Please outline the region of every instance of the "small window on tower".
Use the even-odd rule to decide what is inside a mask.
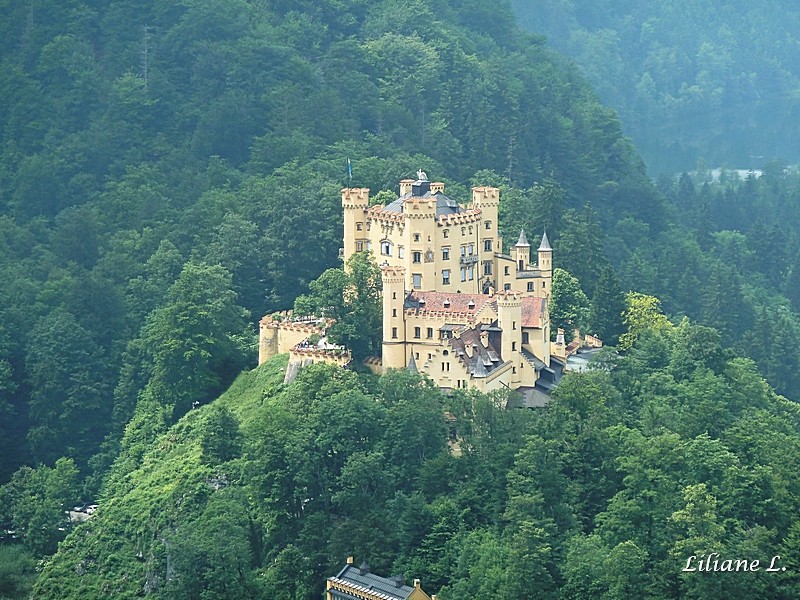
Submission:
[[[420,289],[422,286],[422,275],[420,274],[413,274],[412,276],[413,288],[416,289]]]
[[[504,268],[504,275],[508,276],[510,274],[508,265],[507,267],[506,265]]]
[[[446,247],[442,248],[442,260],[449,260],[450,256],[450,247]]]
[[[534,291],[534,283],[532,282],[528,282],[527,285],[527,291],[530,291],[528,292]]]
[[[414,330],[414,337],[416,338],[420,338],[421,336],[421,328],[419,327],[415,327]]]
[[[398,246],[398,257],[400,258],[404,258],[404,247],[402,246]]]
[[[398,337],[398,329],[397,327],[393,327],[392,330],[392,338],[395,339]]]
[[[443,238],[448,238],[449,236],[449,231],[448,229],[444,229],[443,232]]]
[[[359,252],[363,251],[364,247],[363,242],[359,241],[357,242],[356,243],[356,251]]]
[[[421,263],[422,261],[422,253],[419,251],[415,251],[412,253],[412,257],[413,263]]]
[[[420,240],[420,235],[419,233],[415,233],[414,235],[413,233],[413,241],[415,242],[419,242]]]
[[[491,221],[488,220],[484,223],[486,231],[491,229]]]
[[[382,241],[381,244],[381,254],[387,256],[391,256],[392,252],[392,246],[391,242],[387,241]]]
[[[491,251],[492,249],[492,240],[490,239],[488,239],[484,241],[484,250],[487,251]]]
[[[358,231],[362,231],[363,229],[363,224],[362,222],[358,222],[357,224],[356,222],[356,230]]]

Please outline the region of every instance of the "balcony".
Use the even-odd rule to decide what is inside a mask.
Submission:
[[[460,264],[465,265],[476,264],[479,260],[479,255],[468,255],[466,256],[460,256]]]

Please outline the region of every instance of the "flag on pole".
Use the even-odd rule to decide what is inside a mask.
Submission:
[[[347,158],[347,167],[348,179],[349,183],[352,183],[352,169],[351,162],[349,158]]]

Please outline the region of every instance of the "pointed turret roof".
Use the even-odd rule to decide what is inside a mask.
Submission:
[[[540,251],[552,251],[552,248],[550,244],[545,230],[540,245],[538,249]]]
[[[525,235],[524,229],[522,230],[521,230],[519,239],[516,245],[516,247],[523,246],[530,246]]]
[[[412,352],[408,365],[408,370],[414,373],[418,373],[418,370],[415,359],[414,355]]]

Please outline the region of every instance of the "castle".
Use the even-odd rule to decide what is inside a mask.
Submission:
[[[383,335],[381,357],[367,362],[373,372],[406,368],[424,373],[443,389],[474,388],[485,391],[507,388],[520,390],[530,406],[545,402],[544,393],[554,386],[563,371],[566,351],[562,335],[554,345],[550,340],[548,301],[552,279],[552,250],[545,232],[537,249],[536,263],[531,262],[531,247],[522,231],[510,254],[502,253],[502,238],[498,228],[499,188],[473,187],[471,203],[463,207],[445,194],[445,184],[431,181],[419,170],[417,180],[405,179],[400,182],[400,198],[386,205],[370,205],[368,188],[344,188],[341,195],[344,220],[344,241],[340,256],[345,261],[355,253],[372,251],[382,271]],[[342,348],[307,343],[310,336],[324,340],[325,322],[299,322],[286,317],[267,316],[261,321],[259,363],[279,352],[291,351],[290,363],[296,366],[321,361],[343,364]]]

